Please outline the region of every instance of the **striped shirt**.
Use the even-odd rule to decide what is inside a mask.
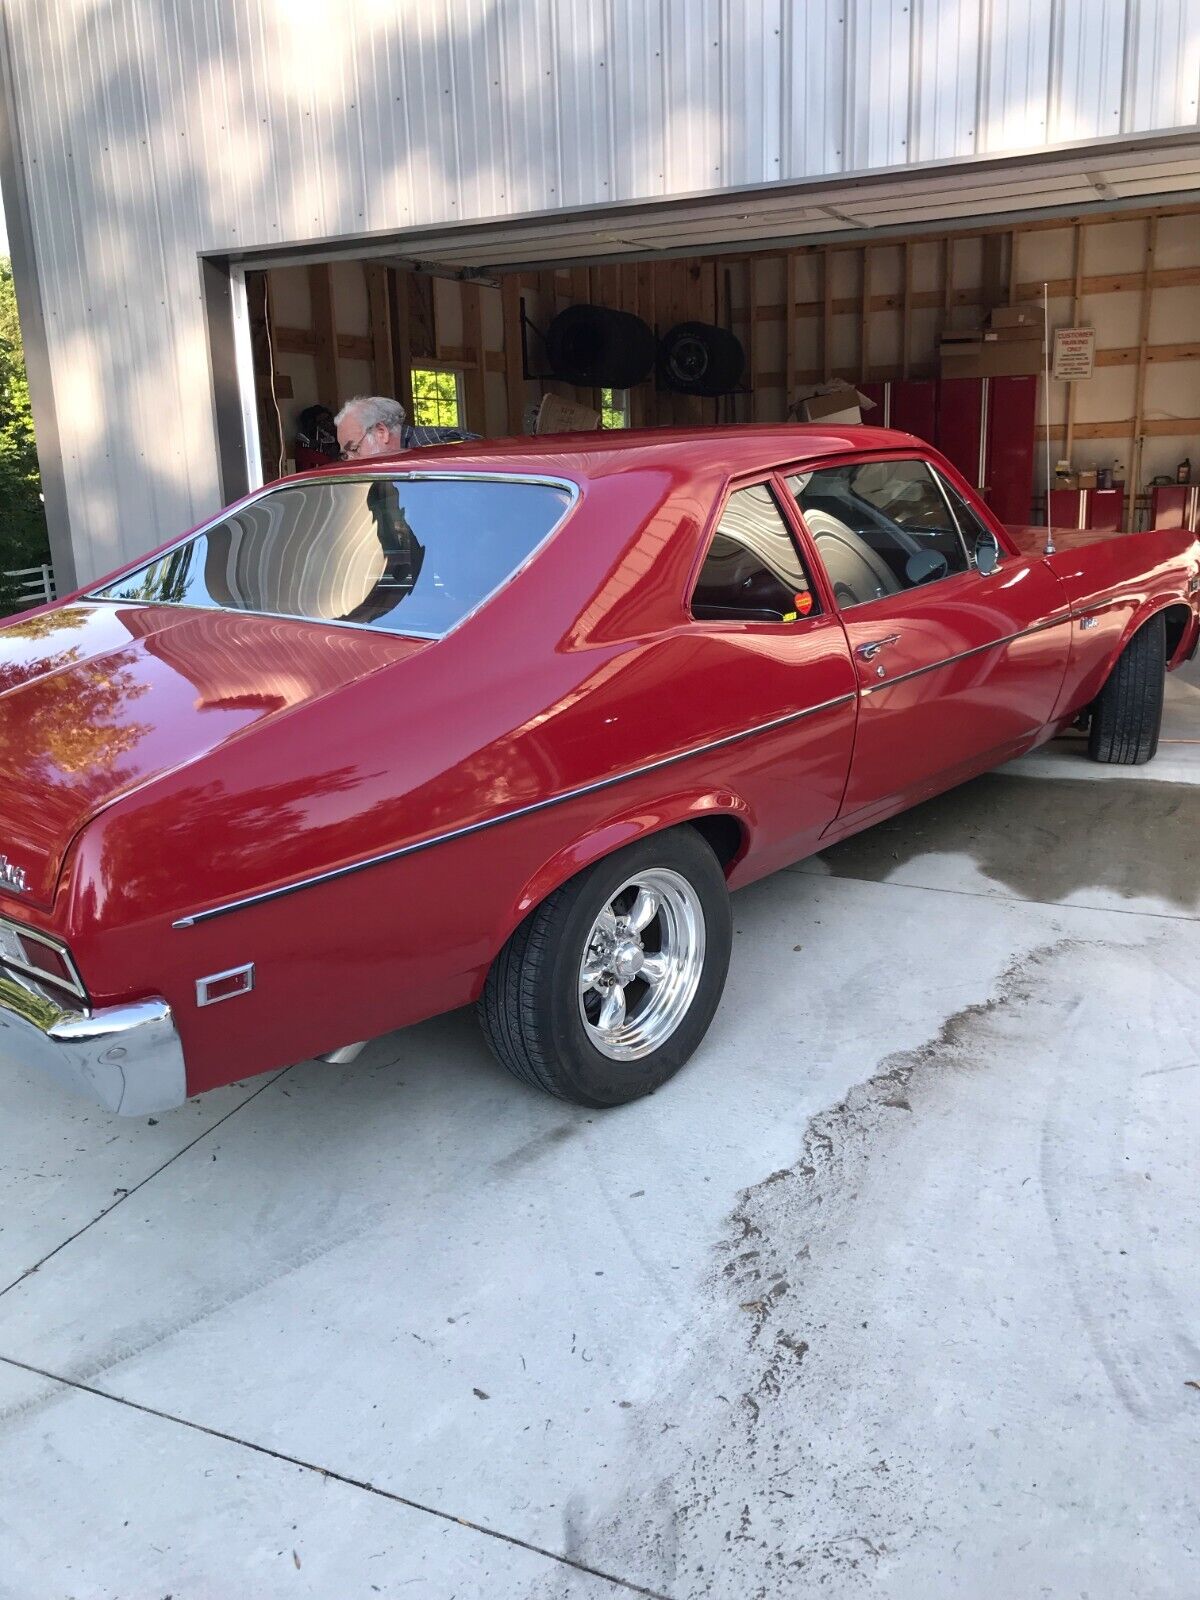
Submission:
[[[454,443],[475,440],[482,436],[461,429],[426,425],[416,425],[405,422],[401,429],[402,448],[406,450],[420,447]]]

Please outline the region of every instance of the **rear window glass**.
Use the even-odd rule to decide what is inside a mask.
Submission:
[[[383,478],[370,481],[308,482],[272,492],[143,567],[94,593],[94,598],[238,610],[324,621],[353,623],[394,633],[436,637],[446,632],[510,578],[560,521],[572,501],[567,490],[558,486],[463,477],[454,479]]]

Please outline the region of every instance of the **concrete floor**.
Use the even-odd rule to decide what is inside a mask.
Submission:
[[[1192,1600],[1200,1590],[1200,1187],[1200,1056],[1198,1030],[1200,743],[1169,743],[1153,767],[1103,777],[1067,740],[738,895],[731,985],[708,1042],[684,1075],[649,1102],[598,1116],[528,1093],[493,1066],[465,1014],[379,1041],[350,1069],[308,1063],[131,1126],[11,1074],[0,1084],[0,1594],[13,1600],[467,1597],[912,1597],[1032,1596]],[[1200,673],[1172,683],[1168,738],[1200,741]]]

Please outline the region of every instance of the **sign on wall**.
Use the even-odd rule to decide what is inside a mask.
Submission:
[[[1089,379],[1093,376],[1095,356],[1095,329],[1091,327],[1061,328],[1055,330],[1053,350],[1053,375],[1055,379],[1067,381]]]

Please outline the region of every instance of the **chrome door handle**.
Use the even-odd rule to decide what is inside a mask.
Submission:
[[[900,640],[900,634],[895,634],[883,638],[861,644],[856,647],[856,653],[863,661],[870,662],[887,646],[897,644]]]

